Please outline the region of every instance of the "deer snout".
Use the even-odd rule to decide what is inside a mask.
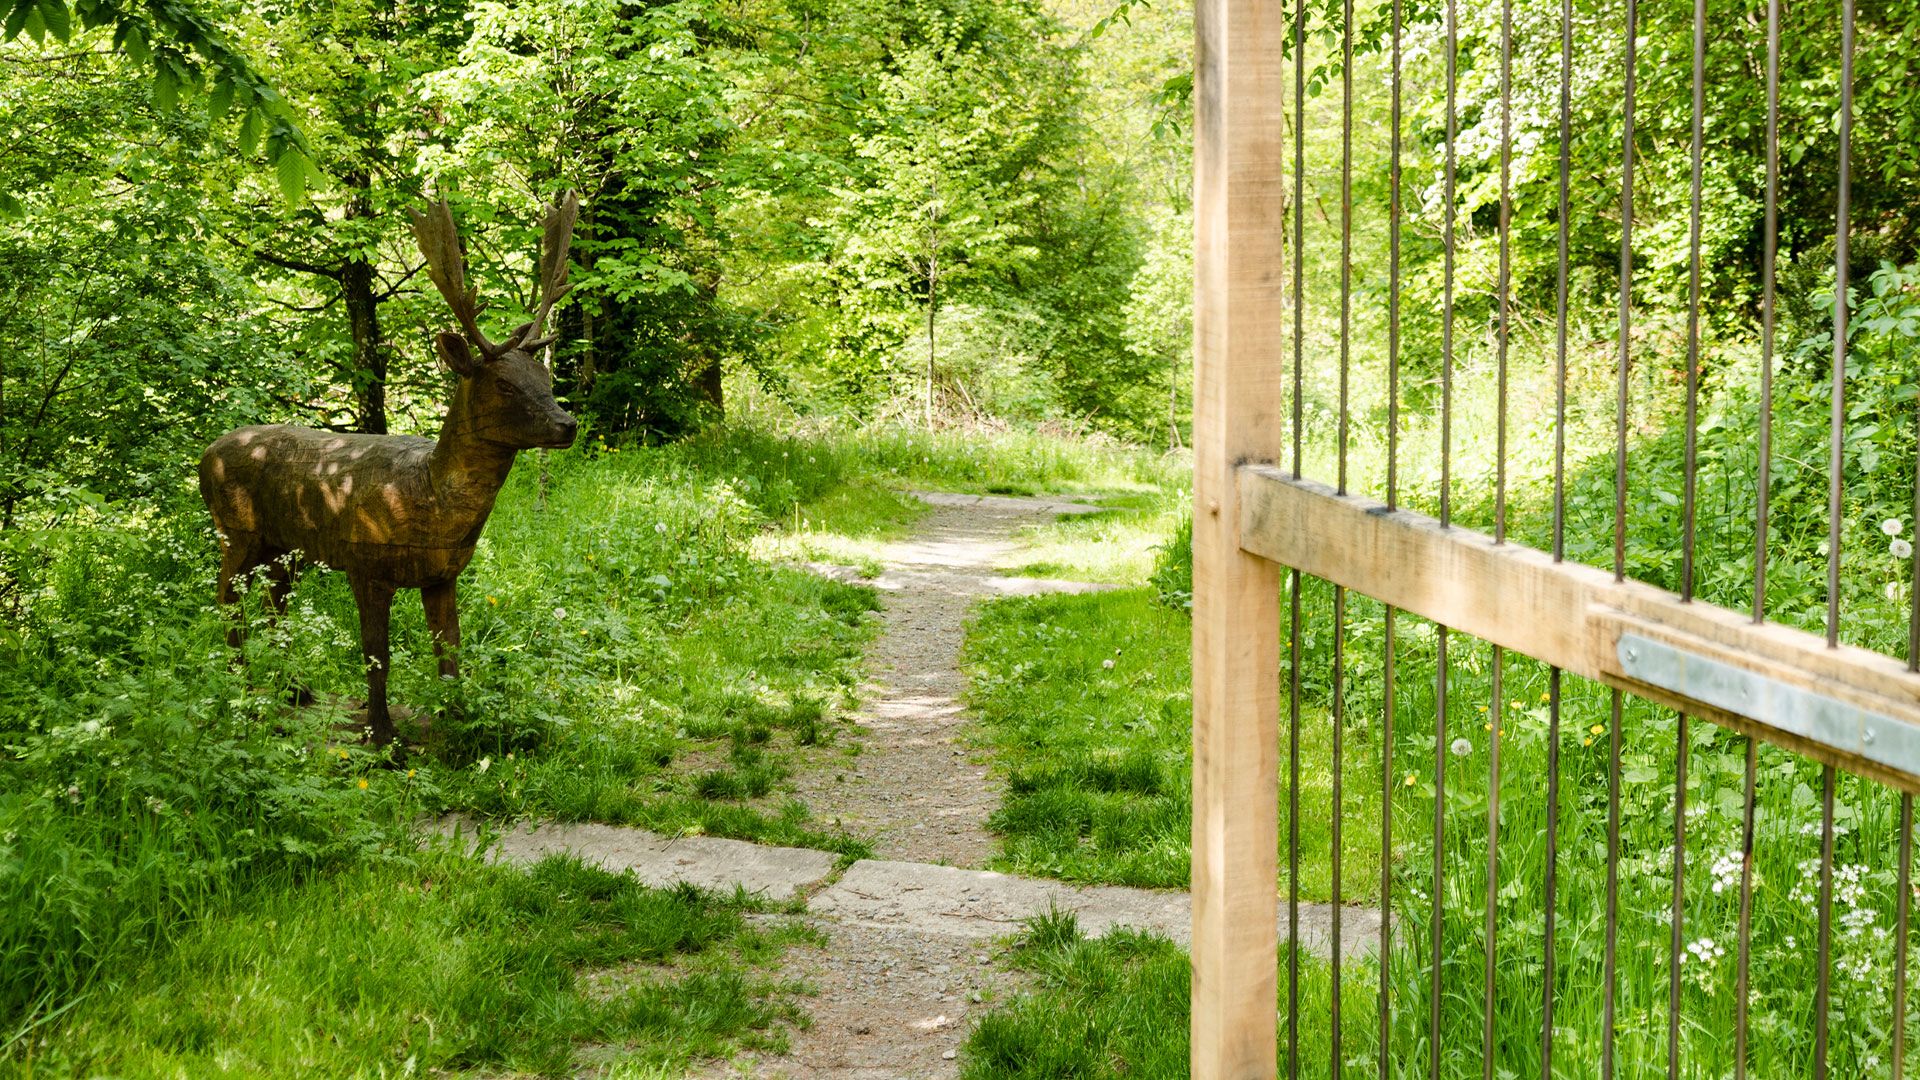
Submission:
[[[552,449],[564,449],[570,447],[574,441],[578,427],[578,420],[570,414],[557,410],[551,418],[552,440],[547,446]]]

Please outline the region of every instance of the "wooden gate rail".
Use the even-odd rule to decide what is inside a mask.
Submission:
[[[1514,544],[1496,544],[1489,536],[1352,495],[1270,466],[1244,466],[1237,471],[1241,544],[1246,551],[1554,666],[1723,725],[1906,791],[1920,792],[1920,677],[1894,658],[1853,646],[1828,647],[1825,638],[1699,601],[1686,602],[1664,590]]]

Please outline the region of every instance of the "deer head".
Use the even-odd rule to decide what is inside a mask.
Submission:
[[[467,284],[459,235],[444,198],[413,217],[413,229],[430,277],[463,329],[439,333],[435,340],[440,359],[461,379],[449,412],[449,427],[471,439],[500,449],[565,448],[572,445],[578,422],[553,399],[551,371],[538,355],[555,339],[542,333],[553,305],[567,292],[568,253],[578,209],[578,198],[572,192],[545,213],[537,308],[533,319],[514,330],[505,341],[495,344],[480,331],[477,289]]]

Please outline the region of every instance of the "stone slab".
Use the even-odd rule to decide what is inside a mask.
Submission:
[[[737,886],[773,901],[787,900],[821,883],[832,874],[839,859],[834,853],[798,848],[765,846],[737,840],[701,836],[674,838],[635,828],[591,823],[523,823],[501,831],[486,854],[493,861],[525,866],[555,853],[568,853],[609,871],[630,873],[644,885],[663,887],[686,882],[704,889],[730,893]],[[473,823],[451,817],[441,822],[438,831],[445,835],[474,835]]]
[[[926,491],[912,491],[911,496],[927,504],[938,507],[976,508],[1003,513],[1031,513],[1076,514],[1098,513],[1107,508],[1082,502],[1055,498],[982,495]]]
[[[1025,920],[1054,908],[1074,912],[1084,933],[1098,937],[1119,926],[1160,933],[1185,947],[1190,943],[1191,921],[1189,898],[1185,892],[1108,886],[1082,887],[985,871],[881,860],[861,860],[810,902],[809,911],[858,925],[902,928],[931,936],[985,941],[1017,932]],[[1372,955],[1378,945],[1379,913],[1371,909],[1349,906],[1341,909],[1343,956]],[[1300,941],[1308,953],[1330,955],[1333,907],[1326,904],[1300,905]],[[1285,940],[1287,913],[1283,905],[1279,930]]]

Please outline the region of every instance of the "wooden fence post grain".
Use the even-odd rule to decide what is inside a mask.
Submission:
[[[1194,749],[1192,876],[1192,1074],[1200,1080],[1270,1078],[1276,1073],[1279,568],[1241,550],[1235,469],[1241,464],[1274,462],[1281,442],[1283,360],[1290,339],[1285,326],[1285,41],[1288,28],[1283,5],[1275,0],[1197,0],[1195,87],[1195,453],[1193,653]]]

